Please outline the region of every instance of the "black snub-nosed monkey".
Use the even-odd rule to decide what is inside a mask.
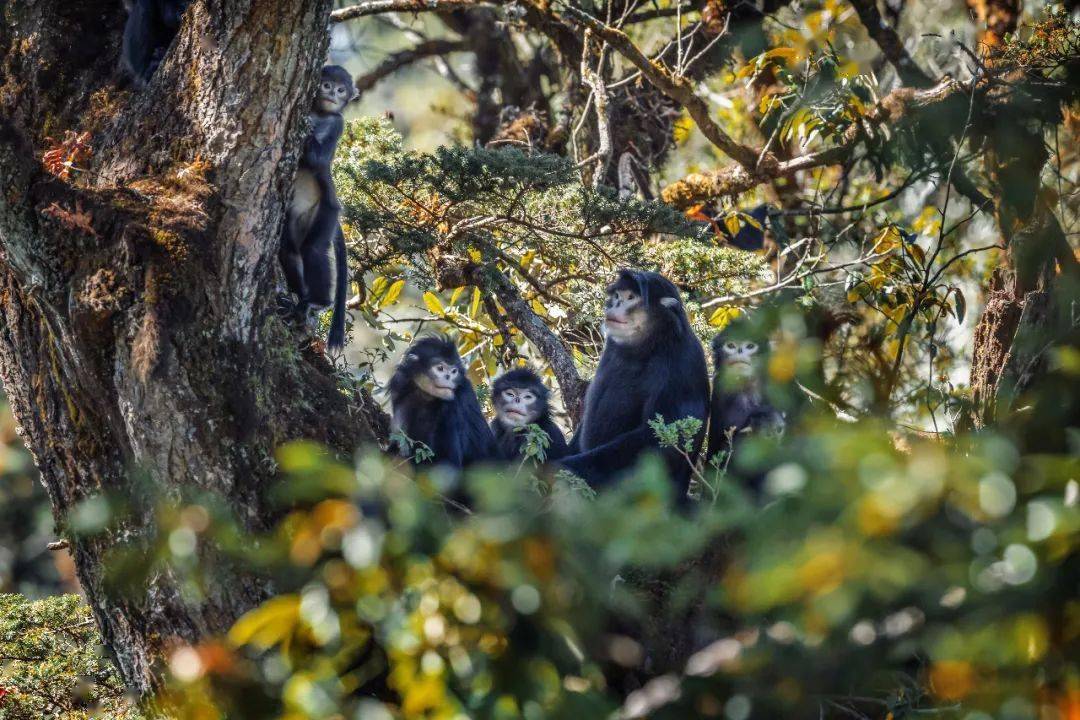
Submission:
[[[499,449],[500,458],[507,460],[520,459],[526,435],[520,429],[534,423],[549,436],[550,444],[546,450],[546,460],[556,460],[566,455],[567,447],[564,435],[551,419],[549,407],[549,391],[537,374],[529,368],[515,368],[504,373],[495,380],[492,387],[492,401],[495,411],[495,417],[491,422],[491,429]]]
[[[318,91],[310,117],[311,130],[298,165],[291,201],[288,206],[279,255],[289,289],[298,299],[291,309],[297,318],[306,323],[316,314],[333,303],[333,312],[327,347],[331,351],[340,350],[344,344],[348,273],[344,236],[339,223],[341,210],[331,176],[331,163],[344,128],[343,109],[357,94],[350,74],[341,66],[327,66],[322,69]]]
[[[121,55],[122,66],[139,87],[145,85],[157,69],[180,26],[182,17],[191,0],[125,0],[128,16],[124,31]]]
[[[659,449],[659,441],[648,423],[659,414],[667,422],[693,417],[702,421],[702,431],[695,441],[691,458],[696,461],[707,419],[709,395],[708,373],[703,348],[693,333],[676,286],[658,273],[621,269],[615,282],[608,287],[604,325],[605,343],[596,373],[587,391],[583,419],[561,464],[593,485],[602,487],[633,467],[642,452]],[[670,475],[676,486],[679,501],[684,503],[692,469],[679,453],[669,448],[661,450]]]
[[[477,397],[454,344],[445,338],[428,337],[417,340],[409,347],[390,380],[389,386],[392,408],[392,426],[413,441],[422,442],[434,455],[424,461],[459,468],[498,457],[494,439],[482,413]],[[410,454],[419,461],[409,448],[398,448],[404,454]]]
[[[785,430],[785,417],[764,397],[762,377],[766,368],[766,348],[737,322],[713,338],[714,378],[711,406],[708,451],[709,457],[726,452],[725,465],[737,455],[738,446],[747,435],[755,434],[778,439]],[[753,490],[759,491],[763,476],[761,472],[744,472],[737,461],[731,470],[742,477]]]

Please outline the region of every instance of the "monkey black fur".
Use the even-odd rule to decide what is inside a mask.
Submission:
[[[763,378],[767,365],[766,346],[746,332],[737,321],[712,339],[711,346],[714,362],[714,379],[711,404],[708,452],[710,457],[722,452],[733,454],[728,466],[730,472],[741,477],[754,491],[759,491],[764,474],[744,468],[739,461],[738,447],[747,436],[755,434],[778,438],[785,429],[785,417],[764,396]]]
[[[310,116],[311,132],[307,139],[298,167],[279,251],[279,256],[289,289],[298,297],[293,311],[297,318],[306,322],[312,312],[316,313],[333,304],[333,312],[327,347],[332,352],[344,347],[346,302],[349,281],[344,236],[339,223],[341,209],[331,175],[331,163],[344,128],[343,109],[357,95],[350,73],[340,66],[327,66],[322,69],[318,91]]]
[[[765,235],[770,207],[765,203],[748,210],[740,211],[754,220],[757,224],[756,226],[745,218],[741,219],[742,223],[738,232],[733,235],[729,232],[723,222],[719,222],[719,227],[729,243],[736,248],[748,251],[754,251],[761,250],[765,244]]]
[[[566,455],[567,445],[563,433],[551,419],[549,407],[549,392],[539,376],[531,369],[522,367],[507,371],[495,380],[492,387],[492,401],[496,415],[490,426],[499,450],[500,459],[509,460],[520,459],[525,438],[524,433],[515,430],[531,424],[537,425],[550,437],[550,444],[546,451],[546,460],[556,460]]]
[[[445,338],[427,337],[415,341],[408,349],[392,376],[389,385],[393,414],[393,427],[403,432],[412,440],[422,442],[430,448],[434,455],[430,462],[460,468],[479,462],[498,458],[495,443],[455,345]]]
[[[583,419],[561,464],[593,485],[602,487],[633,466],[642,452],[660,447],[648,422],[660,414],[667,423],[690,416],[706,422],[709,399],[708,373],[703,348],[693,333],[677,288],[667,279],[657,273],[622,269],[608,291],[604,322],[605,342],[599,364],[586,396]],[[661,451],[681,502],[685,501],[691,470],[686,460],[670,448]],[[696,460],[704,431],[695,441],[691,457]]]
[[[180,26],[182,17],[191,0],[131,0],[125,3],[128,9],[128,16],[125,27],[122,45],[122,66],[140,88],[148,82],[162,61]]]

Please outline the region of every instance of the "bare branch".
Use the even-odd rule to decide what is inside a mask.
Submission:
[[[454,52],[466,50],[468,46],[466,42],[441,39],[425,40],[413,47],[392,54],[370,72],[358,77],[355,84],[358,92],[362,94],[372,88],[380,81],[398,70],[411,64],[429,57],[445,55]]]
[[[606,25],[590,15],[567,4],[565,9],[567,17],[593,31],[596,35],[614,48],[641,71],[644,76],[663,93],[684,106],[703,134],[711,143],[745,168],[753,171],[758,164],[758,151],[737,142],[713,121],[708,105],[695,91],[692,82],[687,78],[670,73],[662,64],[650,61],[633,43],[625,33]],[[773,163],[762,163],[766,168],[776,163],[770,154],[765,160],[773,159]]]
[[[394,12],[410,12],[414,13],[463,9],[490,5],[480,0],[367,0],[358,4],[334,10],[330,16],[330,22],[335,23],[378,14]]]
[[[595,70],[589,66],[593,56],[592,48],[593,36],[591,30],[586,29],[584,37],[584,42],[580,69],[582,81],[592,89],[595,102],[599,148],[586,162],[595,160],[597,164],[592,180],[593,187],[598,187],[602,180],[611,154],[611,136],[608,107],[609,101],[608,93],[601,74],[604,57],[603,48],[597,55],[597,65]]]
[[[571,352],[565,344],[528,305],[510,280],[498,270],[489,267],[478,271],[474,280],[476,284],[489,289],[493,292],[514,324],[533,345],[550,365],[559,384],[565,408],[575,424],[582,414],[586,384],[579,376]]]
[[[663,201],[680,208],[685,208],[723,196],[736,195],[751,189],[764,182],[800,171],[843,162],[849,158],[866,134],[883,125],[893,125],[905,119],[915,111],[939,105],[961,92],[973,92],[975,88],[947,79],[932,87],[922,90],[903,88],[893,91],[883,98],[862,118],[861,122],[849,127],[839,145],[750,171],[741,166],[731,166],[718,170],[692,174],[667,186],[662,193]]]
[[[915,87],[928,87],[933,84],[932,80],[915,62],[904,46],[903,42],[895,31],[884,19],[880,13],[875,0],[852,0],[852,4],[869,36],[878,46],[887,60],[893,65],[904,84]]]

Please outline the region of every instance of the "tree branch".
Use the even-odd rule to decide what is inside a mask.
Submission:
[[[876,0],[852,0],[852,4],[869,36],[878,46],[887,60],[893,65],[904,84],[915,87],[930,87],[933,83],[932,79],[917,65],[904,46],[903,42],[893,28],[885,21],[877,7]]]
[[[410,12],[414,13],[463,9],[490,5],[482,0],[367,0],[358,4],[334,10],[330,16],[330,22],[335,23],[373,15],[395,12]]]
[[[641,71],[652,84],[667,96],[684,106],[703,134],[712,144],[741,165],[751,171],[759,166],[759,152],[737,142],[713,121],[707,103],[697,95],[690,80],[684,77],[672,74],[660,63],[650,61],[622,31],[610,27],[584,12],[568,5],[566,9],[567,16],[590,30],[614,48]],[[768,167],[776,163],[770,154],[766,154],[761,165]]]
[[[947,79],[932,87],[921,90],[902,88],[893,91],[883,98],[856,124],[849,127],[838,145],[751,171],[739,166],[692,174],[667,186],[662,193],[663,201],[680,208],[686,208],[724,196],[736,195],[751,189],[762,183],[799,171],[841,163],[849,158],[868,132],[884,125],[894,125],[908,118],[916,111],[934,107],[950,99],[960,92],[974,92],[975,88]]]
[[[392,54],[371,71],[357,78],[355,84],[357,91],[361,94],[369,90],[382,80],[400,69],[423,59],[435,56],[440,56],[469,49],[467,43],[461,40],[434,39],[424,41],[413,47]]]
[[[564,343],[525,302],[511,281],[499,271],[491,267],[477,270],[474,282],[482,287],[489,288],[495,295],[514,324],[536,348],[552,368],[561,391],[564,406],[575,425],[583,412],[585,390],[588,384],[579,377],[572,354]]]

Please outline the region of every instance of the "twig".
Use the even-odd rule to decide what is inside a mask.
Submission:
[[[479,0],[367,0],[358,4],[334,10],[330,16],[330,22],[335,23],[372,15],[393,12],[410,12],[414,13],[451,10],[486,6],[490,4]]]
[[[378,82],[399,70],[418,61],[428,58],[466,50],[468,46],[465,41],[457,40],[434,39],[424,41],[413,47],[395,53],[389,56],[371,71],[357,78],[355,83],[357,91],[362,94],[375,86]]]
[[[592,187],[599,187],[605,175],[611,152],[611,134],[609,124],[608,102],[609,103],[608,93],[601,75],[604,58],[603,46],[598,54],[597,66],[595,70],[589,66],[589,62],[593,54],[592,49],[593,34],[587,28],[584,35],[583,51],[580,68],[582,80],[592,91],[595,105],[599,143],[599,150],[587,160],[597,160],[597,167],[592,179]]]
[[[641,71],[644,76],[663,93],[684,106],[705,137],[714,145],[745,168],[752,169],[757,165],[758,152],[737,142],[713,121],[708,105],[694,91],[691,81],[683,77],[673,75],[660,64],[650,61],[634,44],[624,32],[606,25],[590,15],[570,5],[565,5],[566,17],[589,29],[614,48]]]

